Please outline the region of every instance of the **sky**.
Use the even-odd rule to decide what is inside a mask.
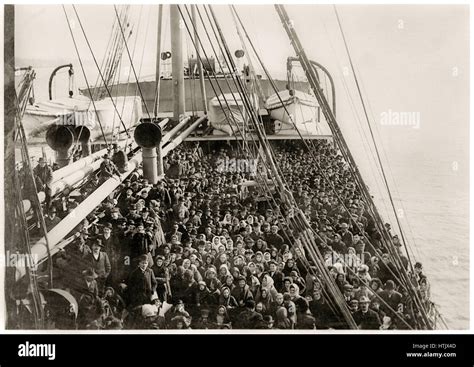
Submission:
[[[469,7],[464,5],[336,5],[359,82],[367,104],[369,118],[375,129],[375,134],[387,151],[397,152],[394,158],[400,162],[409,162],[414,154],[444,158],[447,163],[443,169],[450,169],[454,161],[468,177],[469,117]],[[344,45],[332,5],[285,5],[309,58],[325,65],[335,79],[338,121],[344,133],[353,137],[347,141],[356,154],[372,160],[374,149],[359,143],[368,139],[369,133]],[[78,87],[84,84],[62,7],[58,5],[17,5],[16,10],[16,55],[18,59],[52,67],[66,61],[75,64]],[[236,5],[237,10],[264,63],[274,77],[285,77],[286,58],[295,54],[273,5]],[[134,30],[130,45],[133,54],[135,67],[141,77],[152,77],[155,69],[157,5],[133,5],[130,9],[130,23]],[[94,53],[100,64],[105,52],[115,14],[113,5],[78,5],[77,10]],[[231,51],[242,48],[228,5],[212,5]],[[86,67],[90,85],[97,79],[97,73],[71,5],[65,5],[66,11],[72,23],[73,32]],[[398,126],[392,121],[382,125],[382,116],[408,114],[417,117],[416,126]],[[169,7],[164,5],[162,50],[170,50]],[[193,53],[186,29],[183,29],[185,54]],[[301,69],[296,68],[296,78],[304,77]],[[205,38],[203,27],[199,27],[201,38]],[[404,149],[399,149],[401,138],[405,144]],[[127,64],[127,57],[123,57],[123,64]],[[37,87],[47,90],[45,84]]]
[[[369,97],[376,116],[385,111],[420,111],[422,117],[438,128],[449,126],[457,128],[467,115],[469,50],[469,15],[467,6],[423,5],[337,5],[351,54],[366,92]],[[21,59],[40,59],[53,64],[59,60],[71,60],[77,65],[77,60],[62,7],[58,5],[17,5],[16,10],[16,56]],[[295,5],[286,7],[309,57],[325,65],[333,75],[340,87],[339,98],[343,95],[344,87],[341,83],[342,79],[353,89],[351,72],[344,76],[349,66],[332,5]],[[284,76],[286,57],[295,54],[272,5],[238,5],[237,9],[264,62],[274,76]],[[131,6],[131,18],[138,38],[134,64],[139,64],[143,53],[143,70],[155,70],[157,7],[152,5]],[[95,55],[100,61],[106,47],[115,13],[112,5],[78,5],[77,9]],[[224,5],[213,5],[232,51],[241,47],[228,7]],[[71,5],[66,5],[66,9],[72,21],[81,56],[85,60],[92,60],[74,16]],[[169,18],[164,16],[163,49],[169,48]],[[189,50],[192,46],[188,40],[183,47]],[[433,104],[444,107],[438,111],[432,108]]]

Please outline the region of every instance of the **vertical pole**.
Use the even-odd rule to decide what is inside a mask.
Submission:
[[[16,188],[14,179],[15,169],[15,149],[14,138],[16,130],[15,127],[15,99],[16,95],[15,86],[15,74],[14,70],[15,66],[14,58],[15,54],[15,40],[14,36],[15,20],[15,5],[4,5],[3,9],[4,29],[4,67],[4,93],[3,104],[4,122],[3,126],[4,152],[4,193],[3,208],[5,214],[2,220],[2,225],[0,231],[2,238],[4,238],[1,255],[4,257],[7,251],[13,253],[15,250],[15,244],[18,240],[15,232],[18,227],[15,222],[15,203],[14,201]],[[9,267],[1,267],[5,275],[0,277],[0,302],[5,306],[0,314],[0,328],[12,327],[16,309],[15,301],[7,297],[8,291],[13,289],[15,278],[15,270]]]
[[[163,6],[161,3],[158,7],[158,14],[157,37],[157,43],[156,66],[156,73],[155,71],[156,79],[156,92],[155,90],[156,99],[154,107],[154,116],[157,117],[159,106],[160,88],[160,84],[161,78],[160,80],[161,68],[161,40],[162,26],[163,10]]]
[[[147,178],[150,184],[156,184],[158,180],[157,165],[157,148],[148,148],[142,147],[143,167],[143,175],[146,180]]]
[[[163,178],[164,174],[163,158],[162,151],[162,144],[161,141],[156,149],[157,157],[157,173],[160,178]]]
[[[82,157],[86,157],[90,155],[91,153],[91,145],[90,140],[85,141],[87,142],[83,142],[81,143],[82,151]]]
[[[158,114],[159,104],[160,91],[161,57],[161,40],[162,26],[163,10],[163,6],[161,3],[158,8],[158,18],[157,41],[156,69],[156,101],[154,114],[156,118]],[[164,174],[162,151],[161,141],[156,148],[157,161],[155,165],[157,170],[157,175],[162,177]]]
[[[200,47],[198,39],[198,35],[196,11],[196,5],[191,5],[192,16],[192,20],[194,24],[194,39],[196,47],[196,57],[198,68],[200,82],[200,86],[203,106],[202,106],[204,114],[207,114],[207,99],[205,87],[205,83],[203,70],[203,66],[201,62],[200,51]]]
[[[175,122],[179,122],[180,115],[184,115],[185,110],[184,89],[184,68],[182,48],[182,34],[179,9],[178,10],[178,5],[170,5],[170,15],[171,37],[172,69],[173,91],[173,118]]]
[[[71,159],[69,155],[69,149],[61,149],[56,151],[56,162],[60,168],[67,166],[70,163]]]

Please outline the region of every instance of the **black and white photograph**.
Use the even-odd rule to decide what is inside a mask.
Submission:
[[[4,32],[4,167],[3,233],[0,294],[1,330],[55,333],[208,333],[321,334],[328,333],[377,334],[470,331],[470,278],[469,241],[470,5],[412,4],[160,4],[89,4],[14,4],[3,6]]]

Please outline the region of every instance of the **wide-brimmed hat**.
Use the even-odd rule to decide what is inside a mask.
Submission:
[[[100,246],[102,248],[104,246],[101,239],[96,237],[92,239],[91,240],[91,246],[96,245]]]

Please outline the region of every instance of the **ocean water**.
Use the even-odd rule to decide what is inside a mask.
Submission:
[[[469,329],[469,167],[469,144],[466,137],[458,136],[449,144],[433,144],[429,142],[414,144],[413,131],[406,131],[410,127],[390,127],[389,135],[389,143],[384,146],[385,155],[383,160],[385,169],[397,212],[409,247],[412,260],[423,262],[424,271],[430,280],[431,288],[431,300],[436,303],[451,330]],[[354,154],[366,182],[370,188],[380,213],[390,222],[395,233],[397,234],[395,216],[390,214],[388,195],[377,187],[382,187],[380,180],[374,179],[365,155],[359,152]],[[436,132],[435,138],[442,140],[446,132],[442,130]],[[348,141],[355,140],[349,133]],[[379,143],[379,150],[383,149]]]
[[[409,163],[419,168],[417,176],[410,175],[411,170],[400,164],[394,167],[394,174],[409,179],[400,181],[400,195],[403,199],[407,216],[412,228],[416,247],[419,253],[417,259],[423,262],[426,273],[431,281],[432,299],[440,306],[440,310],[445,317],[451,329],[469,329],[469,201],[468,174],[467,163],[461,167],[452,160],[421,156]]]
[[[467,130],[453,128],[447,133],[444,127],[437,129],[423,130],[423,126],[418,130],[408,126],[379,126],[380,138],[378,142],[384,153],[383,157],[398,214],[411,250],[412,260],[421,261],[431,284],[431,298],[436,303],[451,329],[469,329],[469,146]],[[349,114],[340,113],[342,129],[367,184],[370,188],[381,214],[392,223],[392,228],[396,228],[394,217],[390,216],[386,192],[376,189],[381,186],[380,178],[373,174],[374,164],[368,157],[365,146],[356,130],[351,128],[346,118]],[[47,82],[51,68],[38,68],[35,92],[37,101],[47,99]],[[54,86],[54,95],[67,96],[67,78],[65,73],[59,73]],[[79,77],[76,85],[85,85]],[[96,75],[91,66],[89,75]]]

